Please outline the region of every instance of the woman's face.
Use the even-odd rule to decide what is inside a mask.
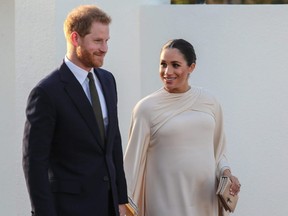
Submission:
[[[183,55],[178,49],[174,48],[167,48],[163,50],[162,51],[160,57],[160,65],[159,67],[160,77],[164,85],[164,87],[168,92],[173,93],[181,93],[186,92],[189,88],[188,80],[189,76],[189,74],[193,71],[195,67],[195,63],[194,63],[190,66],[187,65],[187,61],[185,59]]]

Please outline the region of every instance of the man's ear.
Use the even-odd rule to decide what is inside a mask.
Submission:
[[[71,33],[70,37],[71,43],[74,45],[72,46],[76,46],[74,47],[78,46],[79,34],[78,33],[74,31],[74,32]]]

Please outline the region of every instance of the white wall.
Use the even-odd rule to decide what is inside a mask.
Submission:
[[[0,0],[0,39],[1,43],[0,62],[1,67],[0,78],[0,128],[0,143],[1,147],[0,154],[0,171],[1,175],[0,179],[0,215],[4,215],[1,212],[11,212],[13,216],[13,210],[16,199],[15,198],[15,186],[16,182],[15,169],[15,154],[17,147],[15,140],[14,114],[15,108],[14,110],[15,105],[14,101],[15,97],[15,88],[14,83],[15,77],[14,70],[15,72],[15,67],[14,24],[14,2],[9,0]]]
[[[66,49],[62,28],[62,24],[68,11],[80,4],[96,3],[112,16],[110,48],[104,66],[113,72],[118,82],[120,126],[123,137],[123,148],[126,148],[131,109],[140,98],[162,86],[158,77],[158,59],[161,46],[170,38],[179,37],[186,38],[194,44],[198,57],[197,68],[191,78],[191,83],[207,87],[218,97],[223,106],[231,163],[243,186],[238,208],[234,215],[269,216],[286,216],[288,212],[285,197],[288,190],[285,186],[285,180],[288,176],[285,172],[285,167],[288,161],[287,132],[287,116],[285,112],[288,90],[285,84],[288,44],[287,6],[253,6],[211,5],[171,6],[167,5],[169,1],[145,0],[138,1],[132,0],[115,1],[109,0],[90,1],[78,0],[61,1],[53,0],[42,1],[34,0],[17,0],[13,1],[2,0],[0,4],[1,32],[2,45],[5,51],[0,58],[3,71],[0,75],[1,100],[5,106],[1,106],[0,140],[2,147],[0,162],[1,177],[0,184],[0,215],[16,216],[29,215],[30,205],[24,182],[21,164],[21,144],[24,121],[24,111],[28,93],[38,80],[60,64]],[[15,39],[14,36],[14,17],[15,19]],[[14,108],[17,114],[11,114]],[[12,121],[15,116],[15,126]]]

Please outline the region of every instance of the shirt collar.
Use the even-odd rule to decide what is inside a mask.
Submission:
[[[88,72],[85,70],[84,70],[76,65],[67,58],[67,57],[66,55],[64,61],[73,74],[81,85],[84,83],[87,78]],[[93,68],[91,68],[90,72],[94,72],[93,71]],[[94,77],[94,73],[93,73],[93,77]]]

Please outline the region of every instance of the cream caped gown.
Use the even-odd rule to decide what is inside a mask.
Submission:
[[[218,216],[218,203],[216,195],[216,180],[224,169],[229,168],[225,152],[226,145],[223,129],[223,123],[221,107],[214,97],[209,94],[206,90],[198,87],[193,87],[185,93],[169,93],[163,88],[144,98],[138,102],[133,111],[129,135],[129,140],[125,154],[124,164],[128,188],[128,194],[138,207],[140,216]]]

